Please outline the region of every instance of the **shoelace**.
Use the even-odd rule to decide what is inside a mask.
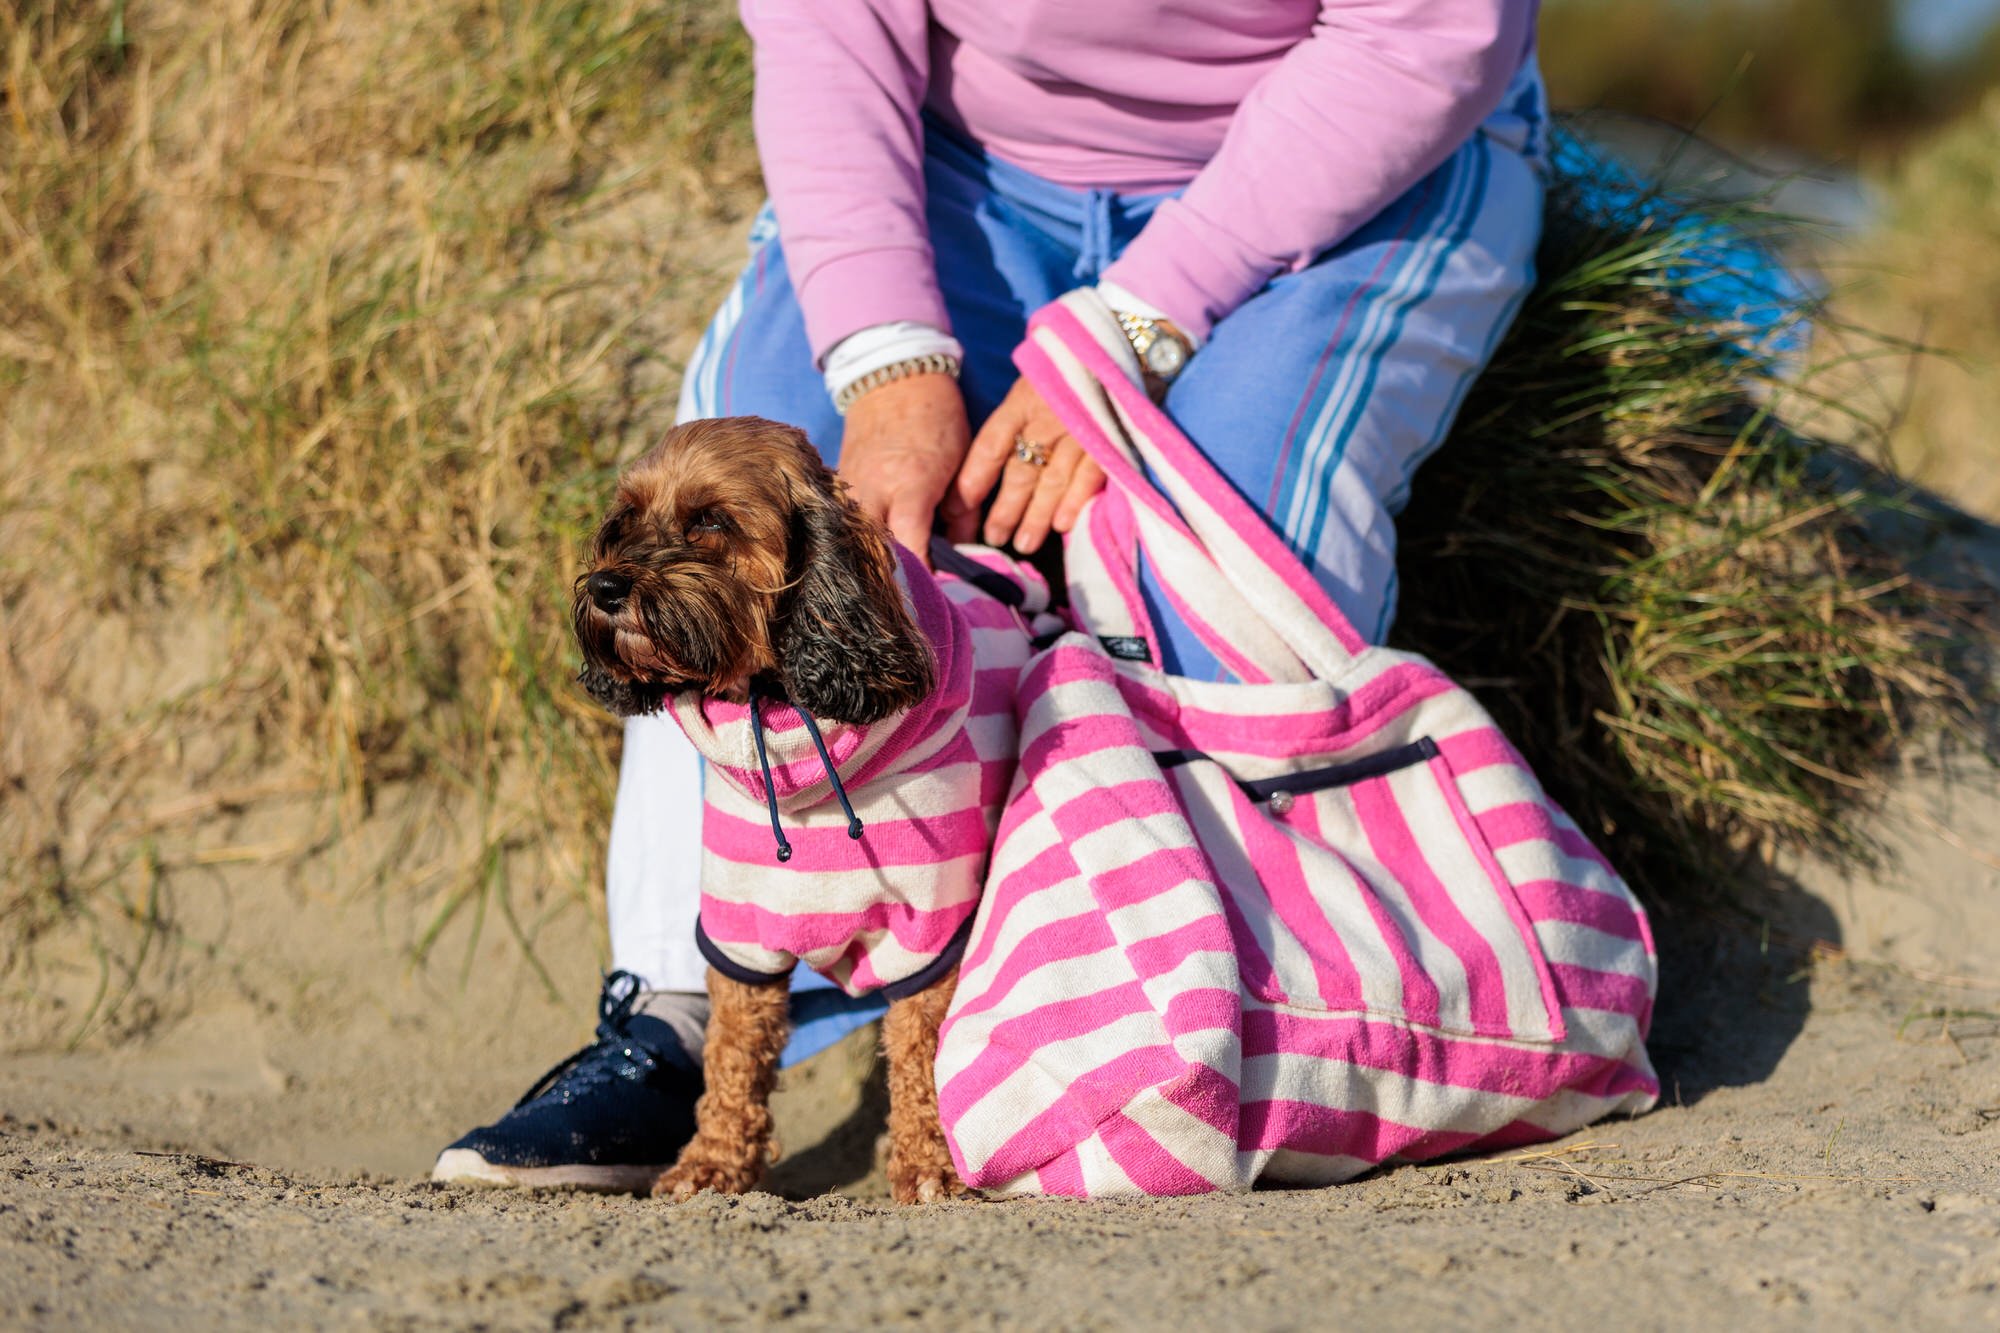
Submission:
[[[660,1061],[657,1053],[631,1037],[627,1029],[641,990],[641,979],[628,971],[615,970],[606,974],[599,998],[600,1018],[596,1028],[597,1041],[575,1052],[546,1071],[514,1105],[518,1108],[553,1090],[567,1076],[576,1073],[580,1083],[600,1082],[612,1076],[612,1070],[595,1066],[579,1069],[588,1059],[610,1045],[616,1045],[633,1066],[631,1077],[642,1077],[658,1067]]]
[[[764,794],[776,842],[776,858],[780,863],[789,862],[792,850],[781,826],[771,766],[768,759],[761,706],[763,695],[752,685],[749,698],[753,735],[764,783]],[[849,821],[847,831],[849,838],[859,840],[863,833],[863,823],[854,810],[815,720],[803,706],[793,703],[794,708],[804,722],[834,792]]]

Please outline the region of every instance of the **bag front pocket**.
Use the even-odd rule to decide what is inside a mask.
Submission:
[[[1461,798],[1451,771],[1429,737],[1368,756],[1261,780],[1238,781],[1208,756],[1177,752],[1159,755],[1224,886],[1244,986],[1260,1000],[1301,1009],[1380,1015],[1439,1030],[1519,1041],[1559,1041],[1564,1032],[1549,969],[1518,899]]]

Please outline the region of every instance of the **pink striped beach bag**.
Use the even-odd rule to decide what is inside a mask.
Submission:
[[[1017,701],[1021,754],[937,1060],[941,1119],[966,1182],[997,1192],[1101,1197],[1170,1195],[1342,1181],[1382,1163],[1530,1143],[1654,1104],[1659,1088],[1643,1046],[1657,980],[1648,923],[1626,885],[1552,800],[1476,700],[1421,656],[1367,645],[1279,538],[1142,392],[1127,343],[1098,297],[1080,291],[1038,315],[1016,360],[1110,479],[1066,544],[1073,628],[1040,648],[1022,670]],[[1141,555],[1158,570],[1175,608],[1241,682],[1199,681],[1165,674],[1134,572]]]

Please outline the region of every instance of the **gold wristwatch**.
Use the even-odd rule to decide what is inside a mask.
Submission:
[[[1139,360],[1150,391],[1157,399],[1181,372],[1192,352],[1192,342],[1170,321],[1123,312],[1113,312]]]

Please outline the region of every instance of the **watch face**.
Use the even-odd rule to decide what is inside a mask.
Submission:
[[[1154,339],[1146,349],[1145,358],[1148,370],[1164,379],[1171,379],[1181,370],[1186,358],[1186,349],[1176,338],[1160,336]]]

